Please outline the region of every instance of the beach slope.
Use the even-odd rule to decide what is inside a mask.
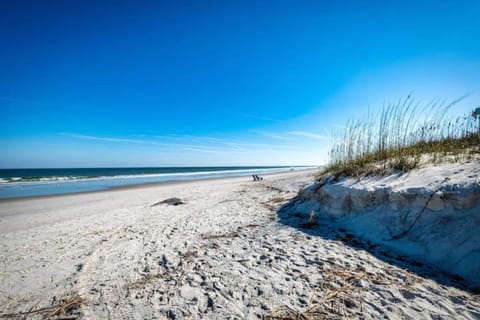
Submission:
[[[256,318],[283,316],[297,317],[301,314],[312,317],[377,319],[381,318],[398,319],[440,318],[473,319],[480,317],[480,300],[470,291],[464,290],[459,283],[444,281],[429,276],[421,266],[408,270],[409,263],[396,258],[383,256],[354,243],[345,231],[308,225],[309,219],[299,215],[300,225],[288,224],[276,211],[296,196],[299,190],[314,182],[315,171],[299,171],[266,176],[256,183],[250,178],[233,178],[141,187],[92,193],[5,201],[0,202],[0,318],[49,318],[66,317],[70,319],[195,319]]]

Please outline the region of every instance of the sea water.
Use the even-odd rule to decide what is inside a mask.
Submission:
[[[244,176],[255,174],[264,174],[298,169],[303,167],[284,167],[280,166],[262,167],[249,167],[147,167],[125,168],[76,168],[20,169],[0,169],[0,199],[21,197],[75,193],[110,189],[115,187],[172,181],[194,180],[225,177]]]

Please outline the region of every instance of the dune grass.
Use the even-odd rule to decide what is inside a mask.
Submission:
[[[447,103],[437,100],[422,106],[409,96],[397,103],[386,105],[378,115],[369,114],[363,119],[348,121],[346,128],[336,132],[332,135],[332,147],[329,153],[329,163],[322,172],[321,176],[328,174],[339,176],[361,176],[373,174],[387,174],[393,171],[401,171],[406,172],[417,167],[423,162],[437,163],[447,161],[455,162],[464,159],[472,159],[476,153],[480,153],[480,107],[469,114],[452,118],[447,116],[450,108],[463,98]]]

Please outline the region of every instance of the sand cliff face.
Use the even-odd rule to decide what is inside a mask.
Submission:
[[[301,190],[296,198],[282,209],[286,213],[309,215],[312,210],[327,223],[331,222],[346,229],[364,239],[383,246],[397,253],[407,255],[416,260],[436,266],[441,270],[462,277],[475,287],[480,288],[480,186],[478,182],[480,167],[477,162],[458,165],[447,164],[442,166],[425,168],[403,175],[357,179],[339,179],[326,178]]]

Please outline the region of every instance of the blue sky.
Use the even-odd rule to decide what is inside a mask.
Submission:
[[[350,118],[381,107],[384,102],[395,101],[411,93],[417,100],[454,99],[467,93],[471,95],[451,111],[458,113],[467,112],[480,104],[480,1],[339,1],[334,4],[330,1],[165,1],[104,1],[5,1],[0,4],[0,149],[0,167],[52,167],[224,165],[321,164],[326,162],[330,130],[340,127]]]

